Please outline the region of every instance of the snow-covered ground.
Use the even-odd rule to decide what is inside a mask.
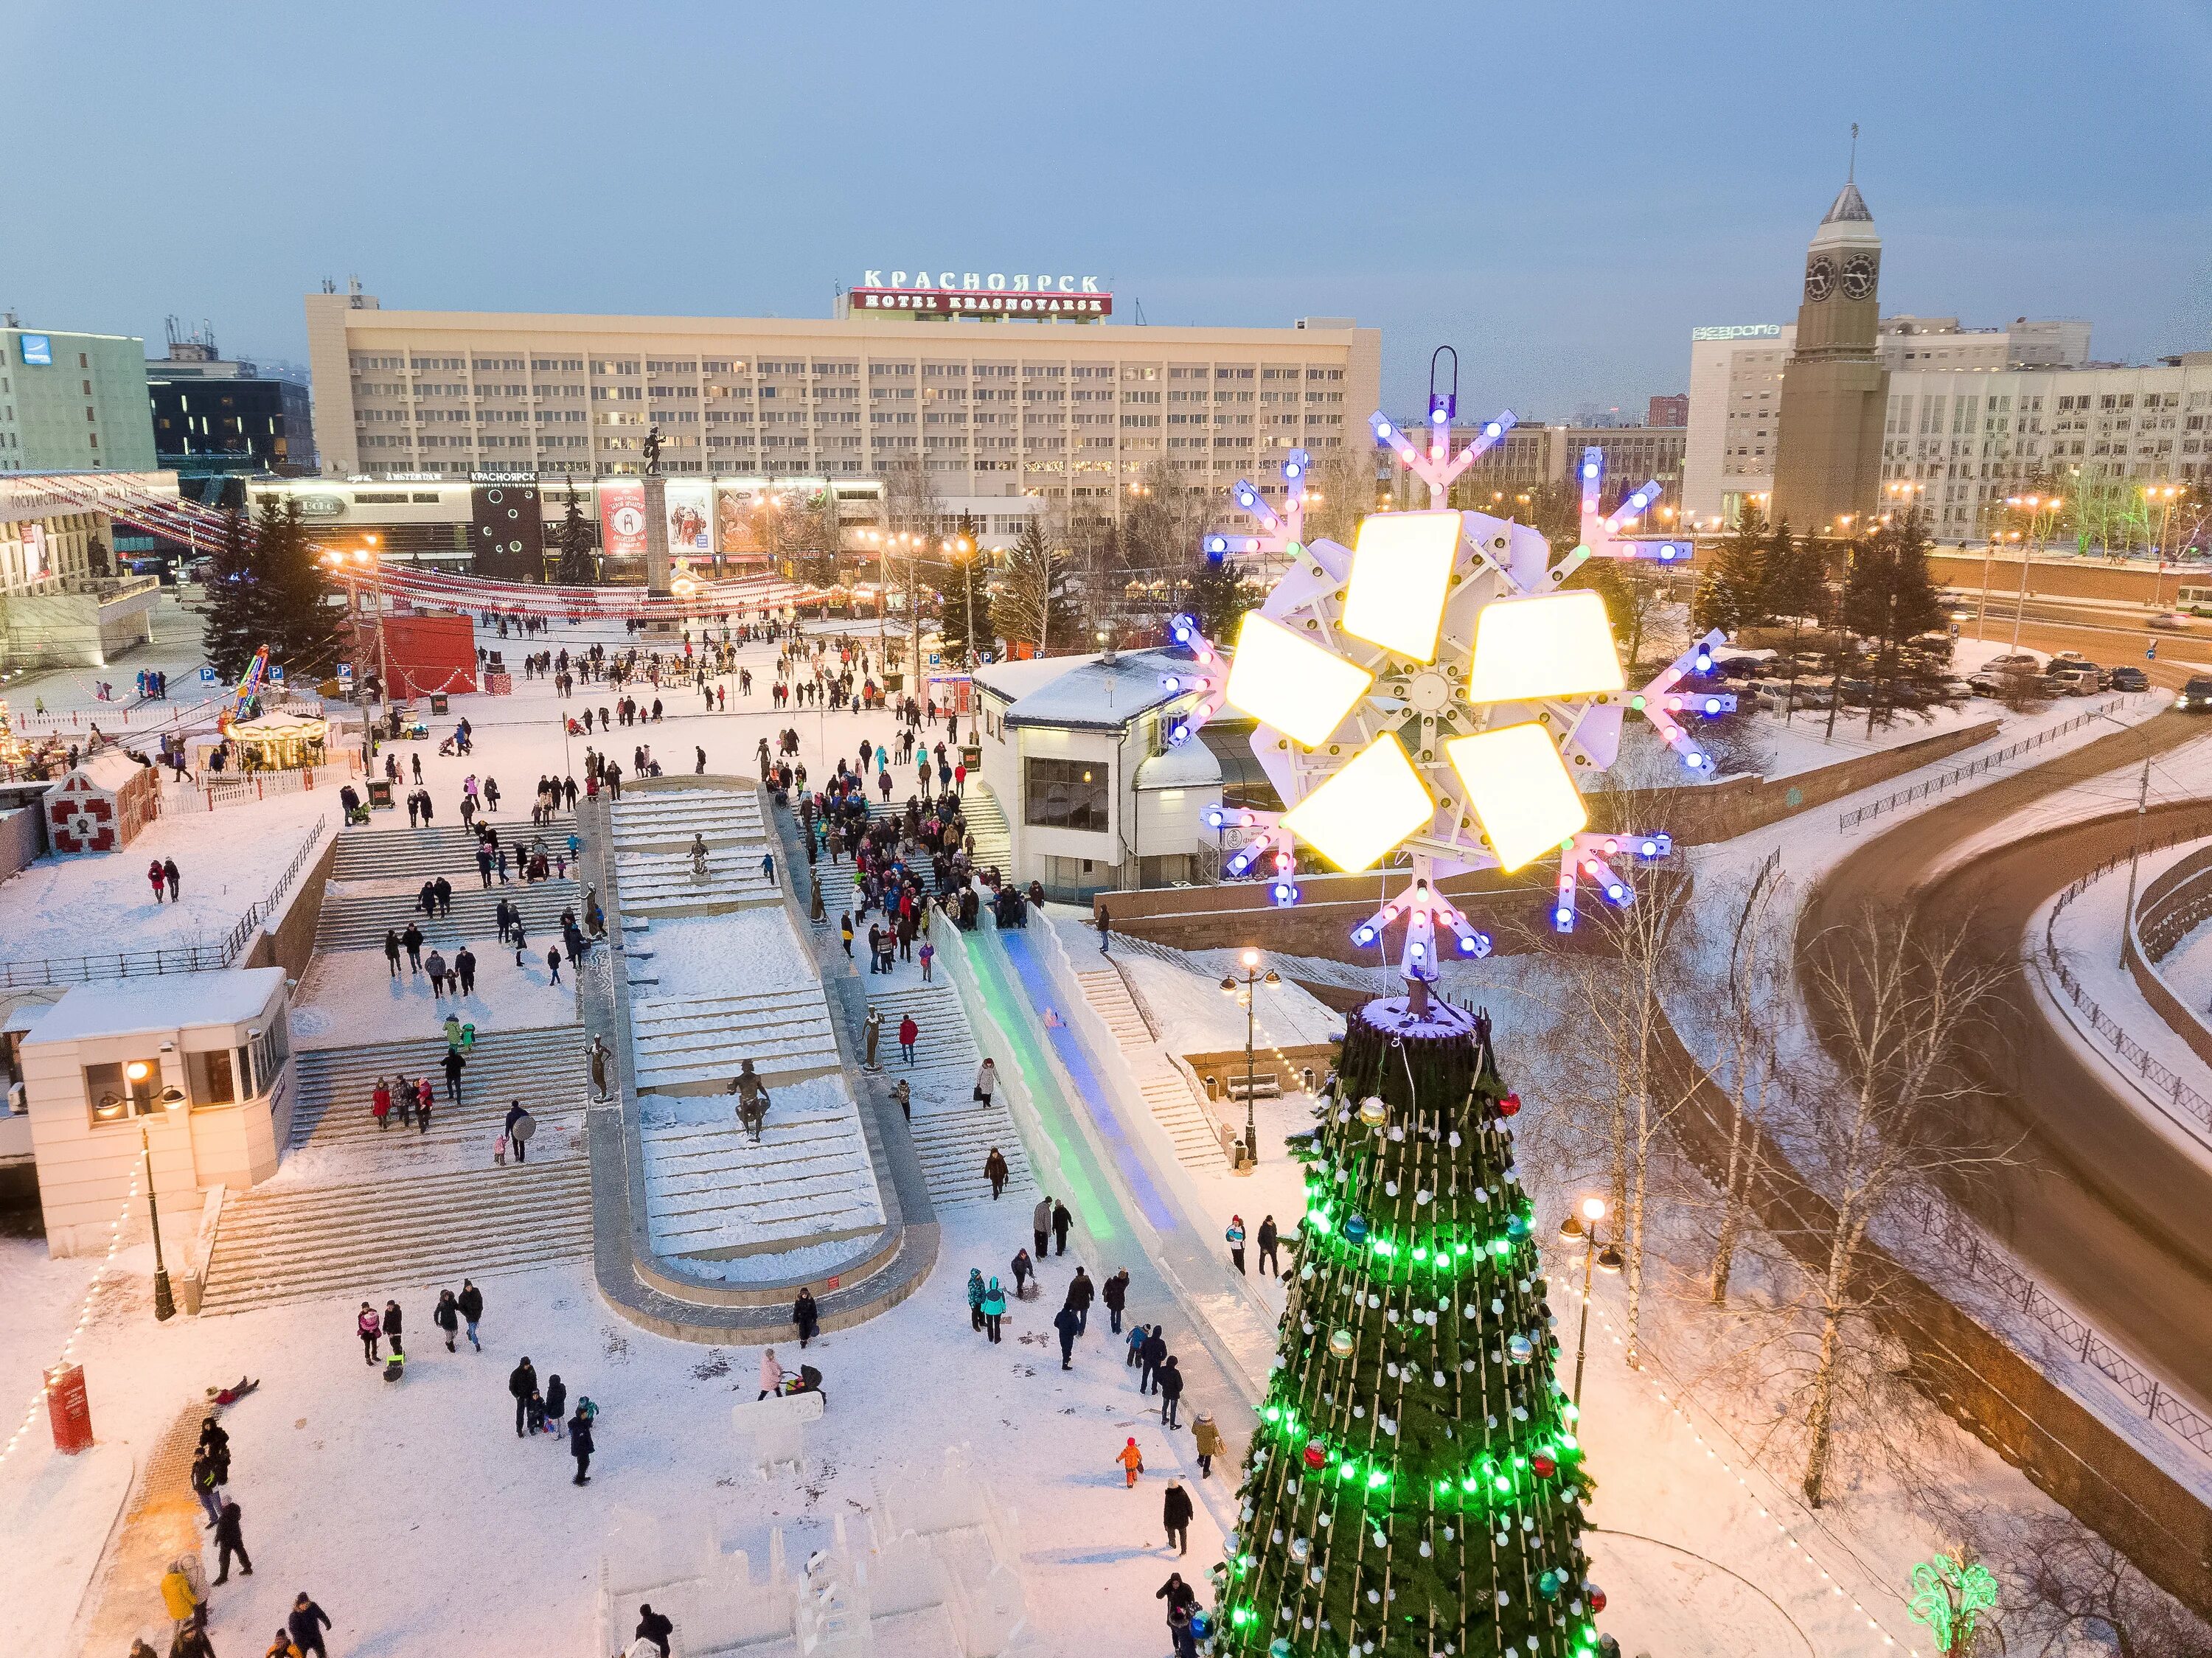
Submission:
[[[1164,1433],[1141,1405],[1101,1318],[1063,1375],[1046,1328],[1064,1267],[1047,1262],[1044,1297],[1011,1307],[1004,1346],[970,1333],[962,1293],[969,1262],[1002,1260],[1028,1238],[1025,1207],[946,1211],[939,1266],[906,1303],[809,1351],[825,1375],[830,1409],[810,1440],[811,1473],[761,1481],[732,1432],[727,1406],[757,1392],[757,1349],[707,1349],[644,1335],[604,1308],[580,1265],[499,1278],[489,1291],[486,1354],[447,1356],[427,1328],[428,1303],[408,1306],[416,1363],[395,1386],[359,1362],[349,1303],[317,1303],[156,1327],[149,1314],[148,1251],[125,1250],[119,1289],[98,1299],[80,1348],[102,1438],[142,1452],[204,1386],[255,1373],[264,1388],[231,1413],[236,1486],[259,1572],[216,1592],[216,1649],[258,1650],[294,1591],[310,1589],[337,1619],[334,1650],[363,1656],[461,1647],[563,1655],[589,1650],[599,1552],[622,1513],[714,1509],[723,1542],[764,1560],[769,1525],[789,1527],[793,1558],[826,1540],[831,1515],[860,1515],[881,1471],[964,1441],[1018,1512],[1030,1607],[1062,1654],[1158,1655],[1167,1645],[1152,1593],[1173,1565],[1197,1581],[1215,1558],[1235,1470],[1207,1481],[1189,1558],[1170,1560],[1157,1532],[1162,1473],[1194,1473],[1187,1432]],[[1675,1303],[1654,1298],[1655,1363],[1632,1372],[1610,1341],[1607,1283],[1593,1323],[1583,1430],[1599,1484],[1591,1549],[1612,1605],[1601,1621],[1633,1653],[1870,1655],[1919,1645],[1896,1597],[1910,1563],[1945,1543],[1887,1493],[1855,1491],[1814,1521],[1744,1457],[1664,1364]],[[531,680],[508,698],[457,698],[478,732],[476,756],[444,760],[420,744],[428,783],[449,823],[463,774],[504,778],[513,824],[535,774],[580,772],[585,738],[562,738],[550,685]],[[892,734],[889,716],[769,712],[767,647],[749,650],[757,687],[747,713],[672,714],[660,730],[614,735],[619,757],[643,737],[665,757],[708,747],[711,768],[750,774],[759,737],[790,726],[813,776],[859,744]],[[47,1260],[39,1244],[0,1246],[0,1381],[23,1400],[76,1319],[93,1262]],[[1549,1063],[1565,1035],[1559,990],[1531,957],[1451,965],[1445,987],[1497,1015],[1501,1061],[1540,1121]],[[774,909],[710,920],[759,930],[743,938],[680,920],[641,936],[668,992],[726,988],[733,961],[752,983],[805,977],[807,946]],[[579,1491],[556,1446],[514,1441],[505,1375],[522,1352],[603,1406],[592,1485]],[[1129,961],[1181,1052],[1241,1047],[1243,1013],[1218,992],[1211,959],[1188,972]],[[1250,1176],[1191,1176],[1181,1197],[1213,1224],[1273,1212],[1287,1230],[1297,1211],[1294,1164],[1276,1157]],[[1721,871],[1781,845],[1802,877],[1852,846],[1823,811],[1697,856]],[[300,797],[178,822],[227,829],[233,867],[297,843]],[[2039,1503],[2019,1477],[1959,1440],[1954,1482],[1962,1497],[1997,1509]],[[1271,1042],[1311,1042],[1342,1027],[1340,1016],[1289,992],[1261,1007]],[[355,994],[395,1023],[389,981],[357,984],[342,967],[310,987],[307,1014]],[[539,987],[505,983],[512,957],[481,950],[486,1018],[497,1022]],[[1261,1106],[1263,1147],[1309,1122],[1297,1097]],[[1133,1433],[1151,1470],[1137,1493],[1124,1492],[1109,1458]],[[1547,1218],[1574,1193],[1528,1161],[1528,1178]],[[50,1470],[40,1424],[0,1481]],[[98,1503],[54,1501],[53,1523],[89,1526]],[[533,648],[588,643],[591,629],[556,628]],[[143,876],[143,858],[119,863],[116,904]],[[155,1617],[153,1584],[116,1585]],[[98,921],[106,934],[134,930],[122,909]],[[697,707],[680,689],[664,697],[672,710]],[[403,993],[405,1018],[430,1018]],[[1558,1296],[1563,1335],[1574,1303]]]
[[[541,951],[529,949],[518,967],[514,950],[493,936],[470,942],[478,960],[472,995],[434,997],[427,974],[409,974],[403,957],[400,976],[394,979],[380,950],[331,951],[318,954],[295,994],[290,1029],[299,1047],[311,1048],[439,1034],[449,1012],[483,1031],[573,1023],[575,1016],[574,988],[568,979],[554,987]]]

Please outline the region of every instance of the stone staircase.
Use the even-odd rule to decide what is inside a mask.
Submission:
[[[795,1089],[775,1092],[762,1139],[755,1144],[728,1113],[712,1122],[654,1123],[649,1114],[641,1132],[650,1242],[655,1252],[677,1255],[742,1250],[779,1243],[825,1242],[882,1225],[884,1217],[865,1137],[851,1109],[811,1109]]]
[[[732,908],[780,904],[783,898],[780,882],[763,873],[760,862],[765,842],[742,847],[710,847],[707,860],[708,879],[702,883],[694,879],[692,860],[687,853],[623,853],[617,865],[624,916],[709,913]]]
[[[1158,1048],[1153,1034],[1120,972],[1109,962],[1096,967],[1077,967],[1073,975],[1085,999],[1121,1050],[1146,1105],[1170,1136],[1178,1159],[1194,1171],[1215,1172],[1229,1167],[1212,1118],[1196,1099],[1186,1078]]]
[[[971,862],[978,870],[995,865],[1011,876],[1011,838],[1009,826],[1002,807],[989,787],[977,780],[970,778],[962,805],[969,832],[976,842]]]
[[[377,1078],[430,1076],[439,1093],[428,1138],[434,1141],[457,1128],[489,1132],[515,1098],[542,1119],[558,1113],[582,1112],[590,1087],[582,1027],[568,1025],[482,1032],[462,1078],[460,1104],[447,1104],[441,1067],[447,1045],[441,1036],[296,1050],[295,1060],[299,1089],[293,1120],[291,1146],[350,1146],[391,1141],[399,1126],[378,1130],[369,1106]]]
[[[416,1346],[437,1339],[421,1295],[402,1293],[434,1285],[457,1287],[463,1274],[477,1278],[590,1254],[593,1242],[588,1159],[569,1157],[540,1163],[327,1186],[266,1184],[228,1198],[208,1271],[202,1314],[224,1315],[287,1302],[316,1298],[401,1299]]]
[[[974,1078],[981,1059],[959,998],[948,983],[882,989],[867,999],[884,1013],[884,1032],[879,1057],[886,1080],[907,1079],[916,1100],[909,1132],[933,1205],[939,1209],[991,1201],[983,1168],[990,1149],[998,1147],[1009,1165],[1008,1199],[1036,1190],[1035,1179],[1001,1089],[988,1107],[973,1102]],[[908,1070],[900,1058],[895,1038],[899,1019],[910,1011],[920,1029],[915,1066]]]
[[[721,1092],[748,1058],[769,1086],[835,1072],[841,1064],[826,999],[818,981],[793,987],[711,997],[640,997],[631,1005],[637,1089],[641,1093],[696,1094]]]
[[[500,949],[495,914],[501,896],[522,911],[526,934],[541,955],[548,944],[560,942],[559,917],[563,908],[574,911],[580,921],[584,912],[581,890],[574,880],[550,880],[483,890],[471,860],[465,885],[456,877],[450,913],[439,918],[425,918],[416,905],[420,876],[412,889],[391,881],[388,890],[351,890],[334,884],[326,897],[317,928],[315,950],[381,950],[386,930],[404,931],[410,920],[422,929],[427,943],[438,944],[448,952],[464,940],[474,944],[480,956]]]
[[[618,854],[688,848],[698,835],[712,847],[763,842],[772,838],[756,791],[746,789],[656,789],[635,791],[611,807],[613,850]]]
[[[417,884],[443,872],[459,886],[462,871],[476,878],[476,837],[472,831],[457,823],[423,829],[349,828],[340,831],[331,877],[341,881],[409,878]],[[565,841],[576,827],[574,817],[562,814],[550,825],[533,829],[528,822],[526,799],[522,811],[482,819],[492,823],[512,856],[516,847],[535,835],[544,835],[549,847]]]

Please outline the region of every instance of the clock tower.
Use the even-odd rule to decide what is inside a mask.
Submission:
[[[1889,378],[1878,352],[1880,239],[1856,182],[1847,182],[1823,219],[1808,247],[1795,343],[1783,380],[1774,487],[1768,517],[1785,517],[1796,531],[1819,535],[1856,533],[1879,508],[1881,447]]]

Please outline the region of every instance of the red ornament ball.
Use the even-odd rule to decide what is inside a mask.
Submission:
[[[1317,1470],[1322,1467],[1327,1461],[1327,1449],[1325,1442],[1320,1439],[1316,1438],[1308,1442],[1304,1449],[1304,1459],[1309,1467]]]
[[[1532,1457],[1531,1465],[1534,1473],[1540,1478],[1551,1478],[1556,1472],[1557,1465],[1555,1461],[1550,1455],[1538,1454]]]
[[[1502,1116],[1510,1117],[1517,1114],[1522,1108],[1522,1103],[1516,1092],[1509,1092],[1499,1100],[1498,1109]]]
[[[1594,1584],[1586,1585],[1587,1601],[1592,1613],[1601,1612],[1606,1609],[1607,1598],[1603,1591]]]

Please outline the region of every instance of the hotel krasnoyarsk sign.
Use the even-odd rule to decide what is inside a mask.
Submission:
[[[870,270],[848,295],[852,311],[886,311],[930,315],[963,315],[1026,318],[1100,319],[1112,314],[1112,294],[1100,289],[1098,278],[1093,276],[891,270]]]

